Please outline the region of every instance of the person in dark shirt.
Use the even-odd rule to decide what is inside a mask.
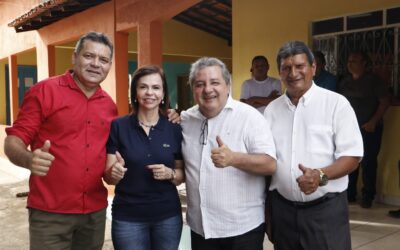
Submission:
[[[389,105],[389,94],[387,89],[383,82],[378,76],[367,70],[368,56],[361,51],[351,52],[348,58],[347,65],[350,75],[344,78],[339,85],[339,92],[348,99],[356,114],[360,129],[362,134],[364,145],[364,156],[361,162],[363,183],[362,192],[361,207],[366,208],[371,208],[376,192],[376,180],[378,163],[377,158],[380,148],[383,131],[383,116]],[[358,172],[358,169],[349,175],[348,198],[350,202],[356,201]]]
[[[179,244],[182,228],[182,221],[181,206],[176,186],[183,182],[184,178],[183,164],[181,152],[181,142],[182,138],[181,127],[168,121],[166,114],[169,102],[166,79],[163,70],[157,66],[146,66],[140,68],[133,74],[130,93],[133,113],[116,119],[112,122],[110,134],[107,144],[107,164],[104,176],[106,183],[116,185],[115,194],[112,207],[112,238],[115,249],[138,249],[177,250]]]
[[[325,69],[326,63],[325,57],[323,53],[320,51],[317,51],[313,52],[315,58],[316,66],[316,70],[315,75],[313,79],[316,84],[321,87],[335,92],[337,91],[337,82],[336,77]]]

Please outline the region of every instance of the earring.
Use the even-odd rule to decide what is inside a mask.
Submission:
[[[137,101],[137,99],[134,99],[134,103],[138,102]]]
[[[161,104],[163,105],[164,104],[164,100],[162,100]]]

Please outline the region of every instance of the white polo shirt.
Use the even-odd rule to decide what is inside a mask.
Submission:
[[[277,159],[277,170],[273,176],[270,190],[276,190],[288,200],[304,202],[314,200],[329,192],[342,192],[348,188],[348,176],[329,181],[327,185],[319,188],[309,196],[301,192],[296,180],[302,173],[298,166],[300,163],[309,168],[322,168],[333,163],[341,156],[350,156],[363,157],[363,142],[355,114],[347,99],[341,95],[317,86],[313,83],[312,87],[301,97],[297,106],[293,105],[286,94],[276,99],[267,106],[264,115],[272,131],[276,147]]]
[[[264,222],[265,181],[265,177],[248,173],[234,167],[216,168],[211,160],[211,150],[218,147],[215,136],[219,135],[224,143],[234,152],[267,154],[275,158],[275,148],[271,133],[264,118],[257,110],[246,104],[234,100],[229,97],[224,109],[215,117],[207,121],[208,131],[203,133],[206,137],[205,144],[200,140],[202,127],[206,118],[200,113],[198,104],[181,114],[183,134],[182,150],[185,162],[185,166],[188,210],[187,211],[187,221],[192,230],[206,238],[218,238],[236,236],[247,232],[255,228]]]
[[[240,99],[247,99],[254,96],[263,97],[268,97],[272,92],[276,90],[280,96],[282,92],[281,81],[275,78],[271,77],[267,77],[266,79],[262,81],[258,81],[254,78],[244,81],[241,88],[241,94]],[[266,107],[267,106],[261,106],[256,109],[262,114],[263,114]]]

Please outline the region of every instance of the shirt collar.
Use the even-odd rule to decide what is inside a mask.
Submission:
[[[230,94],[229,94],[225,107],[222,109],[234,109],[236,106],[236,104]]]
[[[73,71],[72,69],[68,70],[62,75],[62,76],[60,80],[60,86],[68,87],[72,89],[78,90],[82,92],[82,91],[74,80],[72,75]],[[102,90],[101,86],[99,86],[96,91],[94,95],[90,98],[104,97],[105,95],[104,91]]]
[[[299,102],[299,104],[302,104],[303,106],[307,106],[315,92],[317,87],[313,81],[311,86],[310,89],[307,90],[300,99]],[[294,106],[291,101],[287,95],[287,93],[285,90],[285,98],[284,96],[287,105],[290,107]]]
[[[262,84],[260,83],[264,83],[268,80],[269,76],[267,76],[264,80],[260,81],[256,80],[253,76],[252,80],[253,78],[253,82],[254,81],[257,83]]]
[[[231,94],[229,94],[227,101],[224,107],[218,115],[217,113],[217,116],[222,112],[225,110],[231,110],[235,108],[237,104],[235,103],[233,97],[232,99]],[[195,111],[191,114],[190,114],[191,116],[200,120],[208,119],[201,113],[198,103],[197,105],[193,107],[193,111]],[[211,117],[210,119],[212,119]]]

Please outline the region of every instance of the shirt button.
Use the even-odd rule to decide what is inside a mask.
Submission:
[[[86,144],[86,147],[89,147],[89,144]]]
[[[151,136],[150,138],[149,136],[149,140],[152,140]]]
[[[151,154],[146,155],[149,157],[151,157]]]
[[[86,168],[86,171],[89,171],[89,168]]]
[[[90,124],[91,123],[88,119],[87,123]]]

